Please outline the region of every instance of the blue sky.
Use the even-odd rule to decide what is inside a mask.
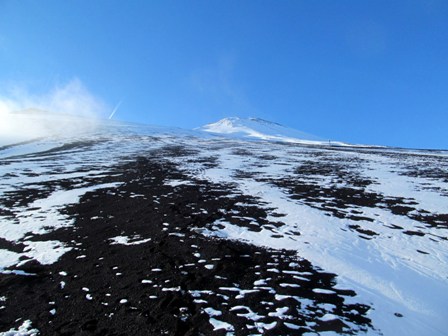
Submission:
[[[11,89],[19,87],[33,95],[44,94],[59,86],[76,81],[93,96],[105,102],[110,110],[123,101],[114,118],[127,121],[192,128],[229,116],[257,116],[332,140],[420,148],[448,148],[448,0],[361,1],[356,0],[286,1],[71,1],[5,1],[0,0],[0,96],[5,97]]]

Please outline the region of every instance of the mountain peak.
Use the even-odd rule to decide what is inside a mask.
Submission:
[[[300,131],[284,126],[278,123],[255,117],[246,118],[234,117],[227,117],[216,122],[205,125],[197,129],[199,130],[214,134],[224,135],[233,137],[273,141],[304,143],[320,143],[324,140],[316,136]]]
[[[226,117],[214,123],[207,125],[218,124],[225,124],[230,125],[239,124],[247,122],[260,123],[258,124],[273,125],[281,126],[283,127],[281,124],[256,117],[240,118],[242,117]]]

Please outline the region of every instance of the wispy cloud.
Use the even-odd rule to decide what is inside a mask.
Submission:
[[[103,116],[107,111],[107,105],[97,97],[87,90],[87,89],[79,79],[74,79],[63,85],[57,85],[47,92],[42,94],[35,94],[31,92],[25,87],[16,85],[12,86],[4,92],[0,92],[0,113],[11,113],[28,109],[37,109],[49,112],[63,114],[69,114],[74,116],[91,117],[96,117]]]
[[[215,65],[195,70],[191,75],[190,82],[195,92],[210,102],[210,108],[214,108],[214,106],[220,106],[224,113],[248,114],[254,114],[256,110],[249,100],[247,95],[242,86],[236,79],[237,66],[236,57],[227,55],[220,58]],[[208,111],[213,113],[214,111]]]
[[[382,56],[387,52],[388,46],[388,34],[386,28],[379,23],[369,20],[359,21],[353,22],[346,36],[347,43],[350,50],[356,55],[362,57],[369,57],[367,58]]]
[[[37,94],[22,86],[15,85],[0,93],[0,139],[3,143],[12,141],[25,140],[31,138],[56,134],[69,135],[90,129],[96,125],[95,119],[106,116],[110,109],[103,101],[91,93],[82,83],[79,79],[74,79],[62,85],[57,85],[44,94]]]

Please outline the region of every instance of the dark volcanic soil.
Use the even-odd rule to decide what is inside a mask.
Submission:
[[[175,186],[167,184],[167,180],[188,180],[175,166],[159,160],[141,158],[119,167],[101,182],[124,182],[120,187],[87,193],[78,204],[64,210],[76,219],[74,227],[57,230],[38,239],[63,241],[73,249],[51,265],[44,266],[34,262],[25,263],[21,269],[35,275],[21,276],[0,273],[0,290],[7,298],[0,313],[0,331],[6,331],[29,319],[43,335],[226,335],[226,328],[238,335],[258,334],[269,335],[299,335],[305,332],[331,330],[347,334],[357,334],[372,328],[367,313],[370,307],[359,304],[348,304],[346,299],[357,295],[352,290],[335,289],[336,275],[323,272],[290,251],[268,250],[228,240],[207,238],[200,233],[218,219],[226,219],[230,211],[254,218],[260,223],[267,223],[265,211],[256,206],[256,200],[243,196],[235,196],[231,185],[212,185],[205,181],[196,181]],[[148,240],[144,243],[133,245],[113,244],[112,237],[127,236],[133,241]],[[257,231],[256,223],[239,223]],[[26,200],[28,191],[24,190],[21,197]]]

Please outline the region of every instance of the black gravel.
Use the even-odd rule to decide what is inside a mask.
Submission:
[[[347,302],[356,302],[355,291],[335,288],[337,277],[318,268],[291,251],[265,249],[240,242],[206,237],[201,233],[217,220],[235,220],[231,213],[254,218],[259,225],[268,223],[266,211],[257,206],[257,200],[247,196],[236,196],[232,185],[216,185],[205,181],[189,179],[172,164],[159,159],[140,158],[116,167],[98,183],[123,182],[120,187],[100,190],[84,195],[79,204],[67,208],[63,211],[75,219],[74,227],[59,229],[45,235],[36,236],[36,240],[58,240],[73,248],[52,265],[41,265],[35,261],[26,262],[20,269],[33,275],[0,274],[0,293],[7,298],[0,313],[0,332],[21,325],[24,320],[31,320],[42,335],[226,335],[225,329],[213,330],[207,308],[211,308],[221,313],[213,318],[231,324],[236,335],[260,334],[267,335],[299,335],[305,332],[330,330],[345,334],[356,334],[373,329],[368,314],[371,307]],[[128,236],[136,240],[151,239],[144,244],[128,245],[112,244],[111,237]],[[11,196],[29,203],[35,195],[29,190],[22,190]],[[172,187],[164,182],[173,179],[191,182]],[[255,231],[259,230],[256,224],[240,220],[239,224]],[[330,312],[337,318],[324,321],[321,317]],[[259,315],[256,321],[247,317],[250,311]],[[55,186],[50,184],[43,190],[53,190]],[[176,148],[178,155],[182,154],[181,148]]]

